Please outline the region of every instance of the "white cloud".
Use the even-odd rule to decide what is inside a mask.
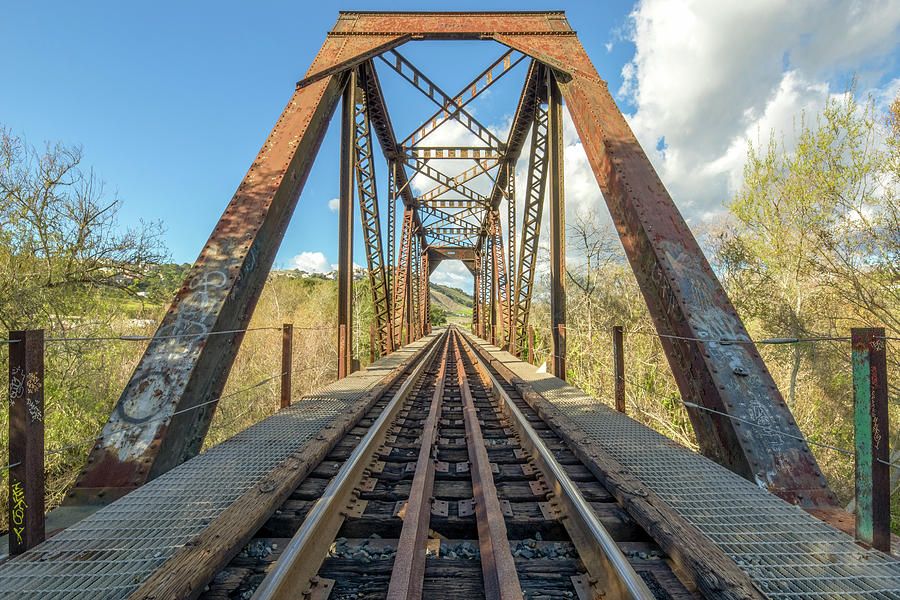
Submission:
[[[322,252],[302,252],[289,260],[289,268],[308,272],[325,273],[332,271],[333,267]]]
[[[462,262],[457,260],[445,260],[437,267],[430,277],[430,282],[462,289],[462,290],[471,295],[473,282],[473,278],[471,274]]]
[[[748,140],[767,139],[772,129],[789,139],[799,111],[818,112],[829,95],[843,91],[843,84],[833,83],[855,69],[859,74],[861,89],[877,85],[900,39],[900,3],[887,1],[815,3],[811,1],[783,0],[737,3],[712,0],[642,0],[632,12],[631,40],[636,44],[636,57],[621,70],[625,82],[618,94],[633,101],[638,109],[627,120],[685,216],[700,220],[722,210],[722,203],[740,183]]]
[[[334,198],[328,201],[328,207],[332,212],[336,212],[339,210],[340,204],[340,199],[338,198]]]

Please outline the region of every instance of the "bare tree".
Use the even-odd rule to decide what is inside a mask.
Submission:
[[[103,288],[126,289],[133,279],[145,275],[148,266],[159,263],[167,257],[161,238],[163,230],[160,222],[142,223],[137,227],[123,229],[118,226],[117,215],[122,203],[116,194],[108,194],[104,184],[91,169],[82,168],[82,149],[78,146],[46,143],[42,150],[32,146],[0,124],[0,324],[9,329],[36,325],[64,327],[64,315],[71,315],[90,293]]]

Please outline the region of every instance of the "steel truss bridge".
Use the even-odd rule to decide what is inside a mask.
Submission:
[[[342,12],[232,198],[141,359],[62,509],[94,513],[0,568],[0,589],[11,597],[96,598],[478,597],[683,598],[900,598],[900,566],[888,555],[862,548],[833,526],[846,520],[762,359],[693,236],[562,12],[444,13]],[[695,430],[701,454],[690,452],[566,385],[565,215],[562,110],[568,110],[649,308]],[[341,115],[338,299],[338,381],[204,453],[198,454],[244,334],[327,127],[337,109]],[[405,56],[404,46],[423,40],[497,41],[505,50],[461,89],[445,90]],[[429,275],[446,260],[461,260],[475,278],[472,333],[429,327]],[[351,374],[353,213],[358,202],[380,361]],[[541,226],[549,218],[551,355],[550,375],[518,360],[526,344]],[[516,68],[526,71],[509,133],[502,139],[466,107]],[[387,69],[434,105],[433,114],[399,140],[379,78]],[[451,121],[476,140],[469,146],[430,146],[437,128]],[[387,199],[377,198],[377,149],[387,161]],[[516,163],[527,156],[524,194],[516,198]],[[412,180],[432,182],[419,194]]]

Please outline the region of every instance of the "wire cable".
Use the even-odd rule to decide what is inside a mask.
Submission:
[[[850,456],[856,456],[856,452],[852,450],[814,441],[803,437],[784,432],[774,428],[720,411],[678,398],[672,398],[627,378],[621,378],[619,379],[632,386],[637,387],[660,397],[670,401],[674,399],[686,407],[694,408],[719,415],[763,430],[810,444],[828,449]],[[900,463],[895,463],[879,459],[874,459],[880,463],[885,464],[893,468],[900,468]]]
[[[275,379],[281,378],[286,372],[273,375],[248,386],[221,396],[215,399],[173,412],[169,415],[153,418],[138,424],[126,427],[119,431],[142,427],[147,424],[164,420],[196,409],[246,392],[259,387]],[[63,452],[67,450],[104,439],[102,435],[59,448],[44,452],[44,457]],[[0,472],[6,471],[21,464],[21,461],[0,467]]]

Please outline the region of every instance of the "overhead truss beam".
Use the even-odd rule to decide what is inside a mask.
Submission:
[[[420,71],[408,60],[395,50],[390,50],[384,54],[379,55],[380,59],[392,69],[409,82],[444,111],[449,113],[453,118],[465,127],[491,148],[502,149],[504,144],[495,134],[462,108],[463,107]],[[404,146],[413,145],[404,142]]]
[[[455,104],[461,108],[465,106],[486,90],[495,82],[526,58],[526,55],[512,50],[508,50],[459,92],[452,100]],[[425,137],[455,115],[449,111],[442,108],[425,121],[423,125],[403,141],[403,146],[411,146],[420,144]]]

